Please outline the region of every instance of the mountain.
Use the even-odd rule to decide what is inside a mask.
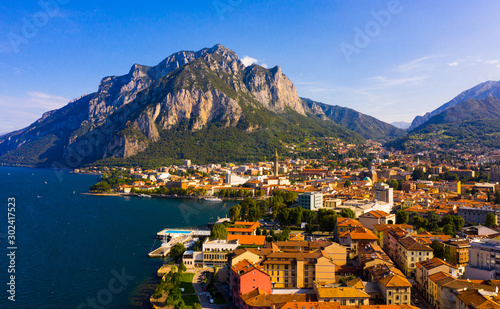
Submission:
[[[436,115],[459,104],[464,101],[470,99],[483,99],[492,96],[500,99],[500,81],[487,81],[476,86],[461,93],[450,101],[441,106],[435,110],[422,116],[416,116],[411,125],[409,129],[412,130],[425,123],[431,118]]]
[[[491,147],[500,147],[500,100],[492,95],[484,99],[469,99],[462,102],[430,118],[423,124],[412,131],[410,136],[420,139],[437,139],[446,144],[465,143],[470,143],[479,144]]]
[[[398,121],[400,122],[392,122],[391,124],[396,127],[404,130],[409,129],[409,128],[411,124],[411,123],[406,122],[402,121]]]
[[[318,102],[309,99],[303,98],[302,99],[306,105],[315,115],[324,120],[330,119],[336,123],[357,133],[364,137],[366,139],[383,140],[387,140],[406,136],[406,132],[392,125],[379,120],[375,118],[345,107],[338,106],[334,106]]]
[[[169,160],[189,158],[200,162],[249,161],[270,158],[275,150],[288,153],[287,144],[299,144],[309,140],[333,137],[351,143],[359,143],[364,140],[360,135],[328,119],[319,119],[298,96],[294,85],[283,73],[279,66],[269,69],[256,65],[245,67],[234,52],[220,45],[194,52],[184,51],[173,54],[154,67],[134,64],[127,75],[111,76],[102,79],[96,92],[81,96],[62,108],[45,113],[40,119],[24,129],[0,136],[0,162],[11,164],[23,164],[72,168],[96,162],[115,163],[131,162],[138,165],[163,163]]]

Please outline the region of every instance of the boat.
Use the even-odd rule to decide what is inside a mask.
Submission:
[[[215,197],[208,197],[204,198],[205,201],[212,202],[221,202],[222,200],[222,199]]]
[[[138,197],[145,197],[150,198],[151,196],[152,195],[140,194],[139,193]]]

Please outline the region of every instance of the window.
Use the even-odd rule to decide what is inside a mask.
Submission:
[[[392,291],[389,291],[388,294],[390,296],[392,296]]]

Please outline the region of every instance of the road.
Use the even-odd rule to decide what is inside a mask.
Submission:
[[[193,284],[196,294],[197,294],[201,304],[202,308],[207,309],[221,309],[228,308],[230,307],[226,304],[223,305],[211,304],[209,302],[208,292],[203,291],[202,283],[203,281],[202,277],[203,278],[202,274],[206,269],[202,270],[198,270],[195,274],[193,278]],[[219,291],[223,292],[222,288],[216,286]],[[226,299],[226,297],[225,293],[222,294],[224,295]]]
[[[427,301],[418,291],[415,286],[412,286],[411,291],[411,303],[412,305],[422,309],[430,309],[432,308]]]

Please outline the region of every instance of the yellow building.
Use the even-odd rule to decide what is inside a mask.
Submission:
[[[331,283],[335,282],[335,265],[332,260],[323,255],[320,249],[312,253],[299,252],[274,252],[266,256],[266,258],[261,264],[266,272],[270,275],[273,288],[313,288],[313,284],[315,280],[325,281]]]
[[[470,247],[469,240],[465,239],[452,239],[443,242],[445,248],[449,250],[451,258],[450,261],[453,265],[464,266],[468,265],[469,261],[469,251]]]
[[[337,302],[341,305],[368,305],[369,303],[370,295],[365,292],[355,288],[351,287],[337,287],[331,284],[328,284],[324,282],[314,282],[314,290],[317,296],[318,302]]]
[[[398,240],[396,258],[400,267],[400,268],[407,277],[415,277],[416,271],[416,263],[428,260],[433,258],[433,249],[428,246],[421,243],[411,236],[407,236]]]
[[[387,276],[383,278],[379,279],[378,284],[383,296],[385,297],[387,305],[411,305],[411,289],[412,285],[406,278],[396,273],[392,273]]]
[[[451,279],[449,280],[453,280],[453,277],[448,274],[444,272],[439,272],[429,276],[428,280],[427,291],[426,295],[427,299],[432,306],[436,307],[437,303],[438,293],[438,287],[436,282],[441,279],[447,277]]]

